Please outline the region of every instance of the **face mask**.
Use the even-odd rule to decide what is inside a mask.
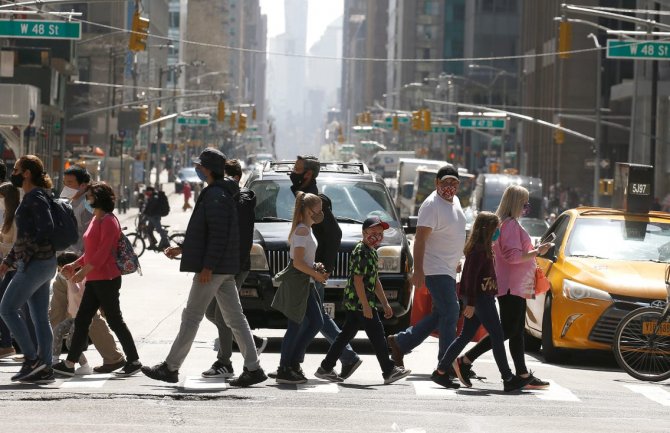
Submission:
[[[198,177],[202,182],[206,182],[207,180],[207,176],[199,170],[197,169],[195,170]]]
[[[10,180],[13,185],[18,188],[21,188],[23,184],[24,179],[22,174],[13,174],[10,176]]]
[[[61,192],[60,197],[71,199],[79,192],[79,190],[66,186],[64,186]]]
[[[292,183],[293,186],[297,188],[301,187],[304,180],[304,177],[305,173],[299,173],[291,172],[290,175],[290,179]]]
[[[6,208],[5,207],[5,203],[4,198],[0,197],[0,212],[4,212]]]
[[[520,214],[524,217],[530,214],[531,208],[531,207],[530,203],[525,203],[523,207],[522,214]]]
[[[497,227],[492,237],[492,241],[494,242],[499,238],[500,234],[500,229],[498,228]]]
[[[94,212],[94,208],[91,203],[87,200],[85,201],[84,202],[84,207],[89,213],[93,214]]]
[[[368,235],[364,235],[364,237],[366,244],[373,248],[375,248],[380,245],[383,239],[383,234],[379,234],[376,233]]]
[[[312,218],[314,224],[320,224],[324,219],[324,215],[322,210],[321,212],[315,213],[313,213]]]
[[[440,196],[446,200],[451,201],[456,194],[457,190],[457,186],[438,186],[437,188],[437,192]]]

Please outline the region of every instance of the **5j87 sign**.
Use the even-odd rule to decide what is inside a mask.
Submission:
[[[0,37],[19,38],[46,39],[68,39],[77,40],[81,39],[81,22],[75,22],[38,20],[0,20]]]
[[[670,59],[670,42],[633,40],[617,40],[611,39],[607,41],[607,58],[614,58],[648,60]]]

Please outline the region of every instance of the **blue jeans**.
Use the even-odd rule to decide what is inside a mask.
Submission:
[[[299,364],[303,361],[308,346],[322,328],[324,323],[318,296],[315,287],[311,286],[305,315],[301,323],[288,320],[287,330],[282,341],[280,363],[280,367],[290,367]]]
[[[331,345],[341,333],[340,329],[331,317],[328,315],[323,306],[323,301],[325,298],[325,287],[322,283],[314,282],[319,299],[319,305],[323,320],[323,326],[320,331],[321,333]],[[352,348],[348,341],[340,355],[339,359],[343,365],[351,365],[355,363],[360,359],[356,352]],[[299,332],[305,332],[308,325],[304,320]],[[304,362],[304,357],[298,361],[300,362]]]
[[[0,305],[0,314],[22,350],[26,358],[31,360],[39,358],[48,365],[52,365],[52,358],[51,354],[53,341],[52,331],[48,315],[50,287],[50,283],[56,272],[57,268],[56,257],[44,260],[33,259],[26,265],[21,261],[17,262],[17,271],[6,290]],[[35,329],[37,340],[37,350],[31,338],[27,325],[20,315],[20,309],[27,302]]]
[[[149,237],[150,243],[153,247],[156,244],[156,240],[153,233],[154,230],[158,231],[161,239],[158,247],[168,247],[169,243],[167,230],[161,225],[161,216],[146,216],[148,223],[147,229],[147,233]]]
[[[513,376],[507,360],[504,344],[504,338],[503,331],[495,304],[495,298],[491,296],[483,294],[479,294],[476,300],[474,315],[469,319],[465,318],[461,334],[455,339],[439,362],[438,369],[442,371],[447,371],[457,357],[465,347],[474,337],[481,323],[487,331],[492,347],[494,358],[501,374],[502,379],[506,380]]]
[[[396,335],[396,342],[403,353],[408,353],[424,341],[436,328],[439,332],[439,339],[438,360],[440,360],[455,337],[458,318],[460,309],[456,292],[456,284],[455,279],[448,275],[427,275],[426,280],[426,285],[432,297],[432,311],[415,325]]]

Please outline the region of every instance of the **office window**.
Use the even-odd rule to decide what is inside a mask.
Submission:
[[[430,53],[430,49],[428,48],[424,48],[423,51],[423,59],[429,59],[431,58]]]
[[[435,16],[439,14],[439,3],[435,0],[425,0],[424,3],[424,14],[427,15]]]
[[[180,16],[179,12],[170,12],[169,15],[169,27],[178,28],[180,25]]]

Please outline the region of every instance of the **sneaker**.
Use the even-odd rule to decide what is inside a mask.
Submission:
[[[314,374],[315,377],[332,382],[343,382],[345,379],[340,376],[332,369],[329,372],[320,366]]]
[[[267,372],[267,376],[272,379],[276,379],[278,374],[278,371],[276,370],[268,373]]]
[[[217,359],[210,368],[202,373],[202,377],[209,378],[214,378],[219,377],[226,378],[230,378],[234,377],[234,373],[233,369],[232,364],[225,365]]]
[[[178,370],[172,371],[168,369],[166,362],[161,363],[151,367],[147,366],[141,366],[141,372],[151,379],[164,381],[170,383],[177,383],[179,380],[179,374]]]
[[[344,380],[348,379],[358,368],[362,363],[362,359],[359,358],[357,361],[351,364],[343,365],[339,376]]]
[[[545,389],[549,387],[550,383],[546,381],[544,381],[534,376],[532,370],[529,375],[531,379],[531,381],[523,388],[529,390]]]
[[[141,362],[138,360],[130,362],[127,362],[122,369],[115,372],[114,374],[118,377],[129,377],[137,373],[141,370],[142,366]]]
[[[472,384],[470,380],[470,376],[471,364],[467,364],[463,362],[463,358],[459,357],[453,362],[452,366],[456,375],[461,383],[467,388],[471,388]]]
[[[20,381],[28,378],[32,376],[47,367],[45,363],[38,359],[33,360],[25,359],[23,362],[22,367],[18,373],[11,377],[11,381]]]
[[[389,374],[384,376],[384,384],[390,384],[408,376],[411,372],[411,370],[402,367],[394,366],[393,370]]]
[[[37,384],[39,385],[53,383],[55,380],[54,370],[50,367],[46,367],[33,375],[27,378],[20,380],[20,382],[25,383]]]
[[[306,383],[307,379],[303,376],[301,376],[295,371],[290,367],[282,367],[280,366],[277,371],[276,382],[280,384],[299,384]]]
[[[431,380],[435,383],[446,388],[453,389],[459,389],[460,385],[451,379],[448,374],[439,374],[436,369],[431,376]]]
[[[523,389],[526,385],[532,381],[532,376],[528,376],[527,379],[517,375],[515,375],[510,378],[504,381],[504,391],[507,392],[517,391]]]
[[[403,362],[404,354],[398,344],[396,339],[396,335],[390,335],[387,339],[388,344],[391,350],[391,358],[396,366],[400,367],[404,367],[404,360]]]
[[[55,373],[60,375],[65,376],[71,377],[75,375],[75,368],[73,367],[68,367],[65,361],[60,361],[52,367]]]
[[[266,381],[267,377],[264,372],[260,366],[258,369],[251,371],[244,367],[243,372],[237,379],[230,381],[230,385],[236,387],[248,387]]]
[[[78,368],[75,371],[75,375],[80,375],[78,376],[94,374],[93,373],[93,369],[88,363],[83,365],[82,365]]]
[[[266,348],[268,344],[268,338],[262,337],[258,337],[254,335],[253,334],[253,339],[256,347],[257,355],[260,355]]]
[[[300,377],[305,380],[306,383],[307,379],[302,368],[300,364],[296,364],[290,368]]]
[[[0,359],[10,357],[16,355],[16,352],[14,348],[12,347],[9,347],[5,348],[0,348]]]
[[[103,374],[107,373],[111,373],[116,370],[125,366],[126,362],[126,361],[122,359],[121,361],[115,363],[109,364],[102,364],[104,365],[94,367],[93,370],[96,373]]]

